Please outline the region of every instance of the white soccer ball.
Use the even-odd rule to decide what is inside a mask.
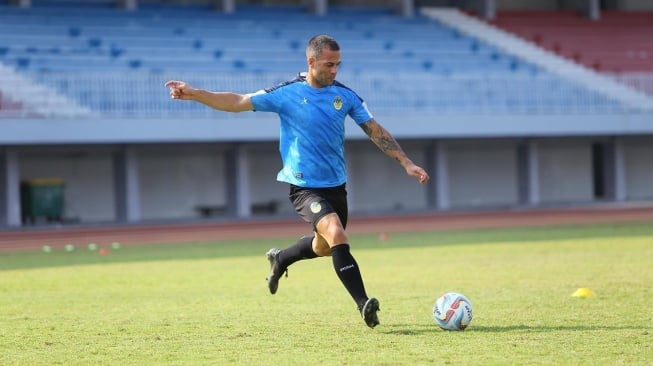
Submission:
[[[472,320],[473,316],[473,310],[472,305],[468,298],[460,293],[448,292],[439,297],[436,301],[433,308],[433,317],[438,326],[445,330],[463,330],[468,327]]]

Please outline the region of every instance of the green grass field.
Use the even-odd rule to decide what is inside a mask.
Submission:
[[[125,247],[102,256],[81,247],[72,253],[56,250],[50,254],[39,251],[0,253],[0,365],[225,365],[429,365],[433,364],[516,365],[649,365],[653,360],[653,269],[653,223],[618,224],[393,234],[383,242],[376,235],[352,236],[353,251],[363,272],[368,293],[381,299],[380,327],[368,329],[335,274],[330,259],[323,258],[295,263],[274,297],[267,292],[265,277],[269,268],[263,253],[271,246],[287,246],[292,239]],[[445,332],[436,327],[431,314],[434,300],[445,291],[458,291],[468,296],[474,305],[474,320],[465,332]],[[590,287],[598,295],[592,299],[570,297],[578,287]]]

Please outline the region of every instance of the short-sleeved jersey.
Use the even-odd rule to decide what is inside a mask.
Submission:
[[[300,74],[294,79],[249,95],[255,111],[276,112],[280,118],[280,134],[279,149],[283,165],[277,176],[277,180],[298,186],[319,188],[340,186],[346,182],[346,164],[344,154],[345,120],[348,115],[359,125],[373,118],[362,99],[353,91],[337,81],[328,87],[316,88],[309,85],[304,74]]]

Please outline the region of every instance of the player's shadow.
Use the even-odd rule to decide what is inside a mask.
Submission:
[[[418,325],[413,325],[401,324],[403,325],[392,326],[391,329],[385,329],[380,332],[391,335],[404,336],[412,336],[430,333],[440,330],[435,324],[430,326]]]
[[[463,332],[505,333],[503,332],[532,332],[571,331],[598,331],[635,330],[647,330],[647,327],[617,326],[593,326],[571,325],[567,326],[563,325],[555,326],[532,326],[520,324],[513,324],[515,325],[495,326],[472,325]],[[418,335],[432,333],[435,331],[442,332],[435,324],[431,325],[400,324],[390,326],[390,329],[384,329],[382,333],[393,335],[404,336]]]
[[[562,331],[602,331],[609,330],[607,331],[624,330],[645,330],[648,328],[641,326],[615,326],[593,325],[588,326],[580,325],[561,325],[541,326],[543,325],[532,326],[520,324],[521,325],[490,326],[485,326],[481,325],[477,326],[472,326],[466,331],[494,333],[509,332],[539,332]]]

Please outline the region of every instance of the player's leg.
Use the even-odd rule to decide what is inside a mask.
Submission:
[[[321,239],[329,246],[335,271],[341,281],[356,303],[367,325],[373,327],[379,324],[378,318],[376,313],[379,309],[378,300],[367,296],[359,267],[350,250],[349,240],[345,230],[347,226],[348,216],[348,205],[345,185],[325,190],[321,195],[325,200],[320,205],[324,211],[316,215],[314,225],[317,233],[316,238]]]
[[[275,294],[278,288],[278,281],[285,271],[287,277],[287,269],[290,265],[299,260],[316,258],[318,255],[313,249],[314,236],[304,236],[297,241],[294,245],[282,250],[278,248],[272,248],[265,254],[270,264],[270,272],[267,278],[269,290],[271,294]]]
[[[349,241],[345,231],[348,217],[347,194],[344,185],[339,187],[322,189],[303,188],[291,185],[289,198],[298,214],[306,221],[312,224],[315,234],[313,238],[305,237],[299,240],[295,245],[283,250],[272,248],[267,254],[271,269],[268,278],[268,288],[273,295],[278,288],[278,280],[291,264],[299,260],[331,255],[337,275],[356,303],[367,325],[373,327],[379,323],[376,313],[379,309],[378,300],[367,297],[359,267],[350,252]]]
[[[266,279],[268,283],[268,287],[271,294],[275,294],[278,288],[278,281],[285,272],[287,277],[287,268],[297,261],[305,259],[310,259],[325,255],[325,251],[323,246],[320,242],[315,240],[316,235],[310,237],[304,236],[295,243],[286,249],[272,248],[265,254],[270,264],[270,273]],[[314,214],[310,205],[311,202],[318,202],[323,199],[310,189],[290,185],[289,200],[298,214],[308,223],[314,223]]]
[[[375,298],[369,298],[366,293],[364,284],[359,266],[350,251],[350,247],[348,238],[340,219],[336,213],[329,213],[321,218],[318,222],[316,226],[318,237],[322,239],[330,248],[331,255],[335,271],[340,280],[351,296],[357,305],[360,313],[368,326],[372,328],[379,324],[377,313],[379,309],[379,301]]]

